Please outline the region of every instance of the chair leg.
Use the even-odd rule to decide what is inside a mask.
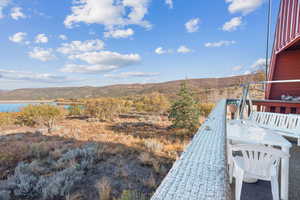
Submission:
[[[237,173],[235,179],[236,177],[235,182],[236,180],[235,185],[235,200],[240,200],[241,196],[242,187],[244,175],[245,174],[241,171]]]
[[[273,200],[279,200],[279,188],[278,181],[278,177],[272,177],[271,180],[271,185]]]
[[[229,165],[229,176],[230,184],[232,184],[233,174],[233,165],[231,162]]]

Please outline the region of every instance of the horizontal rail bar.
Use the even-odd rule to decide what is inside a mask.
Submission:
[[[278,105],[278,103],[287,104],[300,104],[300,101],[292,101],[276,100],[253,100],[252,98],[252,102],[255,103],[271,103],[269,104],[273,103],[277,103]],[[238,101],[241,99],[228,99],[229,103],[231,101]],[[250,100],[246,100],[247,102]]]
[[[231,199],[231,194],[227,170],[226,143],[226,111],[227,101],[222,99],[217,105],[208,118],[198,131],[191,142],[181,156],[175,163],[150,200],[227,200]]]
[[[265,81],[251,82],[244,84],[241,85],[257,84],[265,84],[280,83],[300,83],[300,79],[296,79],[292,80],[281,80]]]

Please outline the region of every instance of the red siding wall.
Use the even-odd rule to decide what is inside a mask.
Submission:
[[[277,63],[276,61],[277,66],[274,73],[273,80],[281,80],[296,79],[300,79],[300,49],[296,50],[287,50],[282,52],[277,55]],[[272,84],[272,91],[271,89],[269,98],[272,99],[276,100],[280,100],[282,94],[288,94],[294,96],[300,96],[300,83],[285,83],[281,84]]]
[[[287,51],[288,48],[293,46],[300,38],[300,0],[281,0],[280,8],[277,21],[276,31],[271,62],[268,76],[268,80],[281,80],[296,79],[300,79],[300,74],[296,72],[299,70],[296,66],[297,66],[297,61],[290,61],[290,59],[300,59],[300,52],[298,51],[295,52]],[[288,86],[295,87],[288,84],[282,84],[282,86],[278,86],[278,84],[269,84],[266,89],[266,99],[278,99],[279,91],[282,94],[289,92]],[[294,96],[300,96],[299,90],[290,89],[294,92],[299,92]],[[288,56],[289,52],[293,55]],[[282,88],[286,86],[286,89]],[[295,71],[295,73],[291,72]]]

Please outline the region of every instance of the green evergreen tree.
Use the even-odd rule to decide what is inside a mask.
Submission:
[[[199,125],[199,121],[200,113],[198,108],[198,104],[194,98],[193,99],[193,94],[192,92],[187,86],[186,82],[182,82],[180,90],[178,94],[177,93],[178,98],[177,99],[172,105],[169,114],[169,118],[172,122],[174,127],[177,128],[182,128],[187,129],[191,131],[195,131],[198,127]]]

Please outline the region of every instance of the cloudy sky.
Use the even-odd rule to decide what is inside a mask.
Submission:
[[[33,87],[76,86],[90,85],[97,86],[124,83],[136,83],[159,82],[186,78],[221,77],[249,73],[264,63],[265,48],[266,14],[267,7],[266,0],[116,0],[4,0],[0,0],[0,89],[9,89]],[[273,30],[278,7],[278,1],[274,1],[273,8]]]

